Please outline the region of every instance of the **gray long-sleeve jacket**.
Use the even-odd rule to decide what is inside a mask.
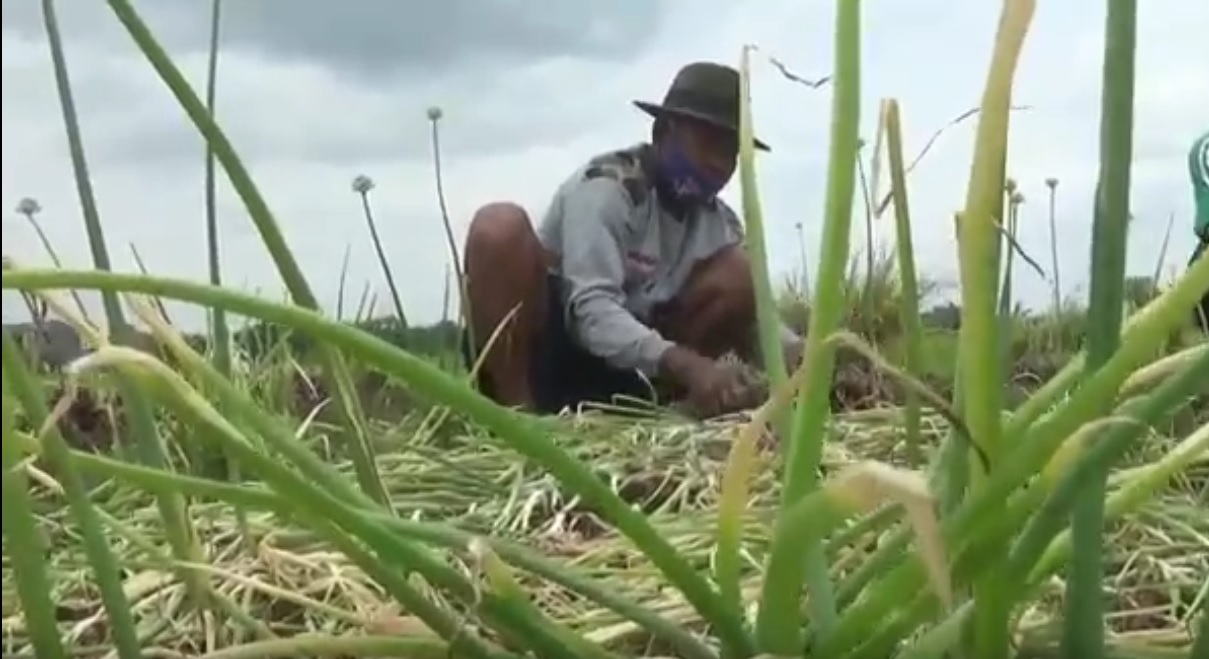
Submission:
[[[721,200],[683,220],[671,215],[657,200],[649,174],[649,144],[599,155],[580,167],[559,187],[537,231],[545,248],[558,256],[554,272],[561,277],[565,297],[563,309],[568,327],[579,344],[617,369],[638,369],[650,377],[656,373],[661,356],[672,344],[645,323],[654,307],[672,299],[685,283],[694,265],[725,247],[743,241],[743,227],[734,211]],[[783,344],[800,341],[792,331],[782,326]]]

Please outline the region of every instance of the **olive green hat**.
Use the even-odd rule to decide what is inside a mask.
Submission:
[[[655,118],[680,116],[702,121],[737,133],[739,128],[740,80],[738,71],[728,66],[710,62],[693,62],[681,68],[671,83],[661,104],[642,101],[633,101],[636,106]],[[758,139],[754,139],[755,147],[768,152],[770,146]]]

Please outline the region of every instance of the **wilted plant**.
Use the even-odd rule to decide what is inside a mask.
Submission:
[[[1056,177],[1049,177],[1045,182],[1049,192],[1049,204],[1048,209],[1051,255],[1052,284],[1053,298],[1053,310],[1058,311],[1062,305],[1062,293],[1058,252],[1059,239],[1057,230],[1056,209],[1056,198],[1059,181]]]
[[[405,332],[408,327],[407,318],[393,274],[380,239],[369,198],[369,194],[375,187],[374,181],[368,175],[359,175],[353,178],[352,189],[360,198],[363,214],[370,232],[372,242],[381,267],[388,286],[398,323]]]

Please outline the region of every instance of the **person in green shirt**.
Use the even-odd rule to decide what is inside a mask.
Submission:
[[[1189,265],[1196,262],[1209,248],[1209,132],[1205,132],[1194,141],[1188,156],[1189,171],[1194,197],[1194,230],[1198,240]],[[1209,289],[1203,295],[1197,309],[1197,321],[1202,330],[1209,333]]]

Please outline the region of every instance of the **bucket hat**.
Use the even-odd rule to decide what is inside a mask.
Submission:
[[[731,67],[711,62],[695,62],[682,67],[671,82],[661,104],[638,100],[633,102],[637,107],[653,117],[685,117],[706,122],[715,126],[738,133],[739,123],[740,80],[738,71]],[[757,138],[753,141],[758,149],[769,151],[769,146]]]

